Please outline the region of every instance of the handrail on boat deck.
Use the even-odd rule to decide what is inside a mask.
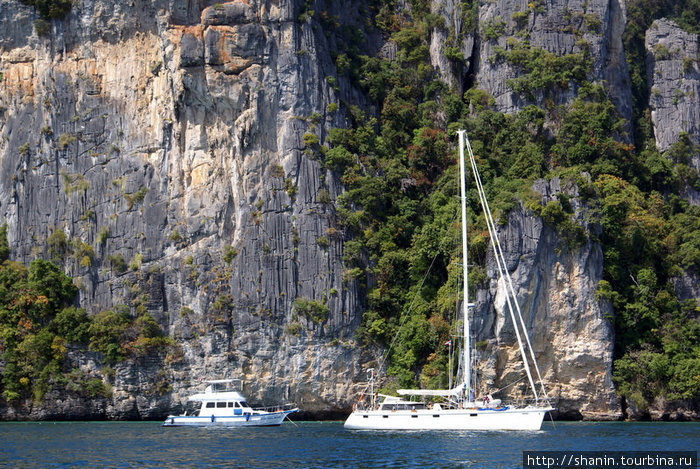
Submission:
[[[260,407],[255,407],[251,408],[255,411],[274,412],[281,412],[291,410],[296,408],[296,405],[293,403],[289,403],[287,404],[270,406]]]

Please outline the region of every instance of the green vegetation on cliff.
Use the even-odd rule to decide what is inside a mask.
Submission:
[[[41,17],[45,19],[63,19],[72,8],[72,0],[19,0],[23,3],[34,7]]]
[[[557,106],[545,98],[543,107],[528,105],[516,114],[506,115],[492,110],[492,97],[475,87],[461,96],[448,88],[437,77],[428,60],[428,34],[432,17],[414,0],[412,17],[383,7],[379,18],[398,47],[395,60],[357,56],[350,49],[337,55],[346,66],[337,68],[365,90],[380,111],[369,117],[352,107],[352,128],[331,130],[324,153],[326,166],[336,171],[347,190],[338,200],[337,212],[345,233],[345,277],[358,279],[366,290],[366,309],[357,338],[391,347],[389,373],[396,378],[396,386],[446,386],[447,349],[443,345],[453,327],[459,270],[456,235],[457,193],[453,141],[456,128],[467,128],[497,217],[504,221],[506,213],[522,204],[556,230],[563,242],[561,249],[572,249],[589,239],[602,245],[604,252],[604,279],[599,286],[599,299],[610,301],[615,310],[616,356],[614,377],[619,393],[643,410],[654,398],[699,400],[700,396],[700,328],[696,301],[679,301],[673,285],[674,280],[700,272],[700,210],[678,197],[685,185],[698,186],[698,173],[688,165],[690,155],[698,152],[685,136],[663,155],[649,142],[637,148],[620,140],[625,126],[603,89],[586,81],[590,63],[583,47],[580,56],[554,58],[517,40],[508,51],[497,49],[493,60],[504,60],[520,68],[526,78],[509,81],[512,90],[531,100],[535,90],[574,89],[577,97],[568,106]],[[573,218],[571,206],[564,197],[543,207],[530,191],[534,179],[557,177],[575,181],[602,233],[590,233]],[[470,209],[470,259],[478,266],[470,272],[472,288],[484,283],[486,244],[483,220]],[[472,209],[478,208],[474,193],[468,198]]]
[[[0,230],[0,363],[3,367],[0,385],[0,399],[11,401],[31,397],[39,402],[50,388],[57,387],[91,396],[104,396],[108,389],[100,376],[87,376],[78,369],[67,369],[66,355],[70,349],[88,349],[101,353],[107,364],[143,355],[170,343],[156,322],[146,311],[133,318],[124,306],[98,313],[91,318],[84,309],[73,306],[78,291],[72,280],[53,263],[40,259],[33,260],[28,267],[10,260],[5,225]]]

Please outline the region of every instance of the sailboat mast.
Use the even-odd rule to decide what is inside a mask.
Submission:
[[[468,266],[467,243],[467,227],[466,204],[466,174],[464,150],[465,130],[459,130],[459,151],[461,202],[462,252],[463,274],[464,279],[463,296],[463,317],[464,339],[464,375],[465,391],[467,395],[470,395],[471,385],[470,335],[469,318],[468,311],[469,307],[468,294]]]

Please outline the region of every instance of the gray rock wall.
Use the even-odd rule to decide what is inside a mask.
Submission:
[[[521,41],[559,56],[578,53],[585,49],[589,51],[592,62],[590,80],[604,84],[609,90],[620,115],[630,121],[632,104],[627,67],[622,46],[622,33],[626,18],[624,2],[615,1],[553,0],[530,2],[523,0],[497,0],[499,1],[479,3],[478,26],[481,37],[477,60],[476,83],[494,96],[498,109],[504,112],[515,112],[530,103],[526,97],[515,93],[507,84],[508,79],[517,77],[521,72],[515,67],[494,59],[497,47],[507,50],[512,49],[512,41]],[[569,102],[576,94],[576,84],[570,83],[559,89],[539,90],[534,94],[535,104],[543,105],[546,97],[553,97],[556,104]],[[497,31],[489,36],[486,30]]]
[[[301,2],[230,2],[206,7],[205,3],[78,1],[65,21],[53,21],[50,37],[37,37],[32,28],[33,10],[12,0],[2,0],[0,20],[4,32],[0,44],[3,79],[0,83],[0,134],[7,136],[0,144],[0,216],[10,225],[9,238],[14,258],[26,263],[39,254],[59,260],[80,286],[80,304],[92,312],[118,304],[143,305],[181,345],[181,354],[167,369],[177,403],[202,379],[235,376],[249,378],[251,398],[260,401],[293,399],[310,411],[343,406],[360,360],[351,338],[363,312],[355,283],[342,280],[342,236],[334,227],[333,202],[342,189],[302,140],[306,132],[323,138],[326,128],[343,125],[342,114],[326,112],[340,98],[324,79],[334,71],[325,37],[315,24],[298,22]],[[133,416],[133,400],[143,389],[134,378],[143,367],[137,363],[115,376],[113,410],[98,410],[110,415]],[[328,307],[327,317],[317,321],[294,310],[296,298],[315,301]],[[46,247],[56,232],[63,232],[69,246],[58,251]],[[94,247],[88,260],[75,256],[79,242]],[[117,255],[129,265],[125,271],[115,268]],[[141,417],[150,415],[147,404],[135,411]]]
[[[499,227],[499,238],[513,284],[547,393],[557,407],[560,417],[600,420],[619,419],[622,415],[619,399],[615,395],[611,378],[613,351],[612,307],[607,303],[597,300],[594,294],[598,281],[602,279],[603,254],[599,244],[588,241],[581,245],[567,245],[555,231],[525,209],[510,212],[506,224]],[[482,392],[487,392],[518,384],[507,390],[511,395],[533,398],[525,379],[513,324],[506,302],[507,289],[504,283],[491,279],[488,290],[480,290],[475,306],[476,341],[488,341],[488,345],[479,351]],[[555,179],[550,181],[538,180],[533,189],[542,196],[543,204],[557,199],[557,194],[566,194],[573,208],[575,220],[592,233],[597,233],[600,228],[587,222],[588,208],[580,202],[577,186]],[[494,279],[499,275],[491,252],[487,264],[488,277]],[[533,367],[532,374],[538,381]]]
[[[645,42],[647,53],[647,79],[650,90],[649,104],[657,148],[661,151],[665,151],[678,140],[681,133],[686,133],[695,145],[700,145],[700,72],[698,66],[698,36],[684,31],[673,22],[665,19],[655,21],[647,32]],[[696,205],[700,204],[700,193],[692,187],[688,187],[686,196],[690,202]],[[697,171],[700,171],[700,152],[696,152],[687,163]]]

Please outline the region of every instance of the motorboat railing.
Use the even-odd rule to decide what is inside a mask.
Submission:
[[[296,404],[290,403],[289,404],[277,405],[272,406],[256,407],[252,407],[253,411],[270,412],[281,412],[291,410],[296,408]]]

